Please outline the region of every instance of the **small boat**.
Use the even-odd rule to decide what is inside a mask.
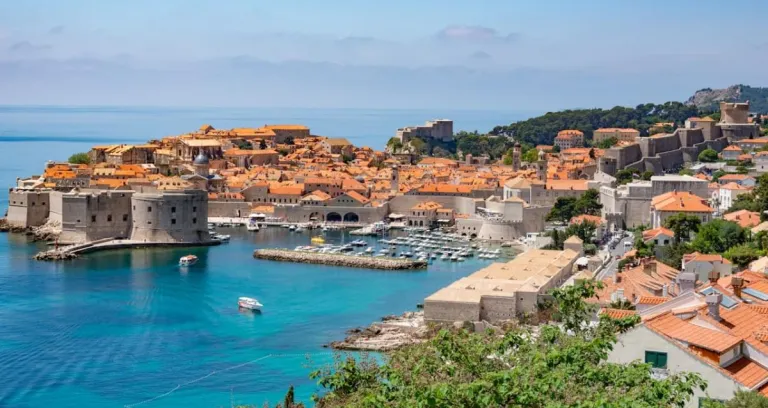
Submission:
[[[241,308],[250,310],[255,311],[260,311],[263,306],[259,301],[253,298],[247,297],[240,297],[238,300],[238,306]]]
[[[453,255],[450,257],[450,261],[454,262],[458,261],[459,257],[457,255]]]
[[[439,258],[442,260],[448,260],[450,259],[450,255],[446,254],[444,254]]]
[[[374,249],[370,247],[368,247],[364,252],[368,254],[370,254],[374,252]]]
[[[294,232],[304,232],[306,230],[304,226],[298,225],[300,226],[295,227]]]
[[[324,244],[325,242],[324,238],[323,238],[319,236],[316,236],[311,238],[311,242],[314,244]]]
[[[212,237],[213,239],[218,240],[224,242],[229,242],[229,241],[231,237],[230,235],[222,234],[214,234]]]
[[[465,261],[465,258],[460,256],[459,256],[457,260],[457,261],[461,262]]]
[[[194,255],[188,255],[180,258],[179,263],[180,266],[189,266],[193,265],[198,262],[198,257]]]

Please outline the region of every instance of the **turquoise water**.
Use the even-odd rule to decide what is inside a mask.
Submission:
[[[275,228],[252,233],[234,230],[231,244],[208,248],[117,251],[92,254],[68,263],[41,263],[29,258],[43,246],[27,242],[24,236],[0,234],[0,407],[118,407],[134,404],[138,407],[229,407],[230,402],[256,404],[279,401],[290,383],[297,386],[297,396],[304,399],[317,390],[306,374],[332,359],[322,345],[341,338],[347,329],[414,308],[428,294],[489,262],[473,259],[460,264],[438,261],[425,272],[390,272],[259,261],[250,256],[255,247],[309,245],[309,236]],[[204,122],[223,127],[295,122],[308,124],[315,133],[348,137],[356,143],[381,147],[396,127],[446,115],[457,120],[457,128],[484,130],[515,119],[505,113],[308,110],[176,110],[96,108],[24,108],[0,107],[0,150],[5,154],[0,166],[0,185],[10,186],[17,177],[39,172],[45,160],[66,158],[71,152],[87,150],[93,144],[142,141],[195,128]],[[235,300],[242,295],[259,298],[266,308],[260,315],[239,312]],[[202,260],[186,273],[176,266],[178,258],[189,253],[197,254]],[[347,239],[338,231],[327,236],[330,243]],[[7,200],[7,190],[2,189],[0,200]]]

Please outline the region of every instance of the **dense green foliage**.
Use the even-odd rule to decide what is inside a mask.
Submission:
[[[695,238],[690,243],[693,250],[703,253],[723,253],[730,248],[747,242],[747,234],[745,230],[735,222],[728,221],[721,219],[713,219],[713,220],[700,226]]]
[[[453,408],[524,407],[533,408],[556,407],[636,407],[640,408],[681,407],[688,401],[695,389],[704,389],[706,384],[697,374],[689,373],[672,374],[664,379],[655,379],[649,365],[638,362],[623,364],[607,363],[606,359],[616,340],[616,335],[631,328],[637,321],[636,316],[614,321],[604,315],[596,325],[588,324],[595,308],[583,300],[594,296],[596,284],[591,282],[579,282],[575,285],[553,291],[553,310],[561,325],[546,324],[539,327],[538,335],[533,336],[529,328],[513,328],[502,334],[494,333],[470,334],[463,330],[457,331],[441,330],[434,339],[393,352],[382,365],[370,360],[341,359],[332,367],[316,371],[312,375],[328,393],[316,400],[319,408],[352,407],[414,407]]]
[[[599,216],[603,207],[600,201],[599,192],[594,189],[589,189],[583,193],[580,197],[559,197],[546,217],[546,221],[558,221],[568,223],[572,217],[583,214]]]
[[[634,128],[640,130],[642,135],[648,135],[648,130],[656,122],[672,122],[680,124],[690,117],[699,115],[699,110],[693,106],[687,106],[679,102],[667,102],[659,105],[650,103],[639,105],[635,108],[618,106],[608,110],[602,109],[581,109],[547,113],[541,116],[513,123],[507,126],[497,126],[490,132],[493,134],[514,136],[517,140],[534,145],[543,144],[552,144],[558,131],[566,129],[577,129],[583,131],[587,140],[591,140],[593,131],[599,128]]]
[[[536,162],[538,159],[538,150],[534,148],[532,148],[525,152],[522,157],[522,161],[530,163]]]
[[[471,154],[476,157],[487,155],[493,160],[502,158],[514,145],[514,140],[505,137],[490,135],[483,135],[476,132],[458,132],[455,136],[455,149],[461,151],[464,155]]]
[[[640,175],[640,171],[635,168],[628,168],[617,171],[615,177],[619,185],[623,185],[629,183],[633,181],[636,175]]]
[[[612,147],[618,144],[618,139],[615,137],[610,137],[594,144],[595,147],[602,149],[607,149]]]
[[[68,162],[74,164],[90,164],[90,158],[87,153],[81,152],[82,153],[77,153],[73,154],[69,157]]]
[[[724,403],[713,401],[708,401],[702,405],[702,408],[768,408],[768,398],[754,391],[745,391],[741,390],[736,392],[732,399]]]
[[[674,239],[677,242],[683,241],[686,242],[690,239],[692,233],[698,232],[701,225],[701,221],[697,216],[680,213],[669,217],[664,222],[664,227],[673,231],[675,236]]]
[[[699,161],[704,162],[716,162],[718,159],[718,153],[714,149],[708,148],[699,153],[698,158]]]
[[[584,222],[576,223],[569,225],[566,229],[564,233],[566,239],[574,235],[581,239],[583,243],[587,244],[593,241],[595,236],[595,233],[597,229],[597,225],[589,220]]]

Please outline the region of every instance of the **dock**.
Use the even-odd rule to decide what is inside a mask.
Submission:
[[[189,243],[181,242],[147,242],[124,239],[108,238],[99,240],[65,246],[40,252],[34,256],[34,260],[49,261],[55,261],[75,259],[82,254],[90,253],[100,251],[122,249],[159,248],[211,246],[220,245],[222,242],[214,240],[202,242]]]
[[[372,269],[393,270],[411,270],[426,269],[428,264],[426,261],[380,257],[358,256],[339,254],[328,254],[303,251],[298,251],[287,249],[256,249],[253,254],[254,258],[276,261],[304,263]]]

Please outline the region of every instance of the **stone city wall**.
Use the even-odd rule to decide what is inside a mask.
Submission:
[[[246,217],[250,214],[251,208],[249,202],[242,202],[234,201],[230,202],[218,201],[208,201],[208,210],[207,217]]]
[[[47,221],[50,204],[49,191],[10,191],[8,199],[9,206],[6,219],[9,225],[16,227],[28,228],[42,225]]]
[[[424,315],[426,321],[444,322],[467,321],[478,321],[480,317],[480,303],[469,302],[463,303],[448,301],[425,300],[424,305]]]
[[[437,202],[445,208],[453,209],[456,213],[467,214],[475,214],[477,206],[484,206],[484,201],[468,197],[444,196],[422,195],[404,195],[394,197],[389,203],[389,211],[392,213],[406,214],[416,205],[422,202],[431,201]]]

